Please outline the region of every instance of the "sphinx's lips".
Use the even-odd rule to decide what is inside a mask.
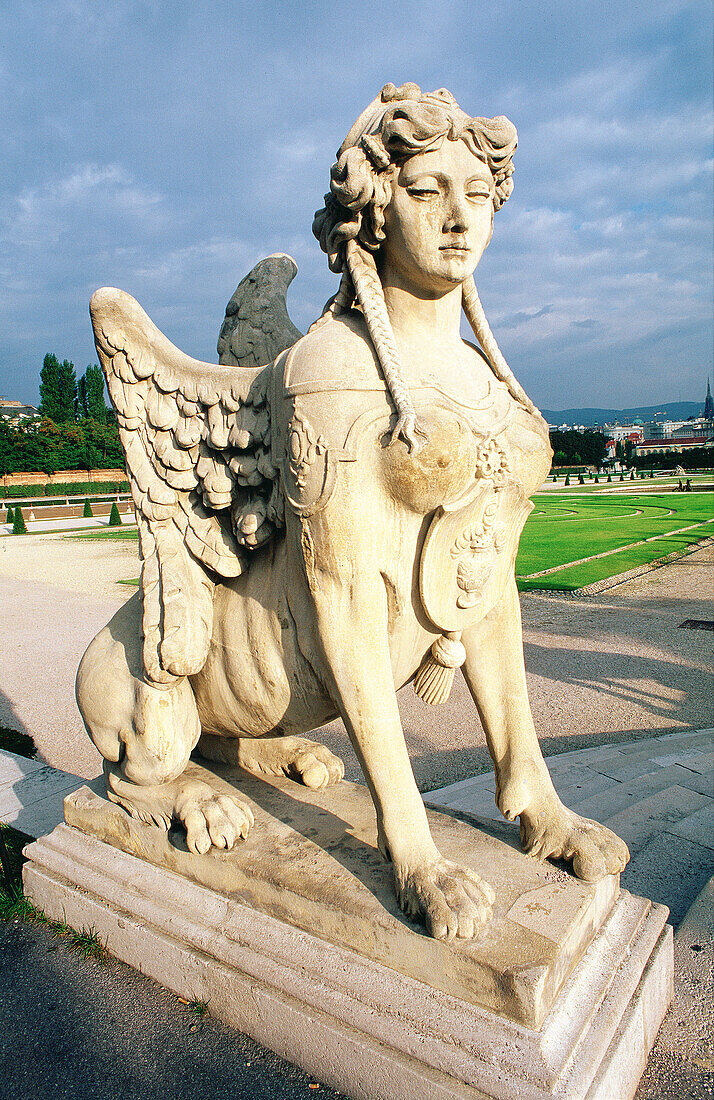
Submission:
[[[453,252],[459,254],[469,253],[471,250],[468,246],[456,244],[446,244],[438,247],[440,251],[449,252]]]

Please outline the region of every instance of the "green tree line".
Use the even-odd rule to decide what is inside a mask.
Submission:
[[[43,472],[51,475],[60,469],[94,469],[102,467],[123,467],[124,459],[119,440],[115,414],[105,404],[103,375],[99,366],[90,364],[80,378],[76,377],[74,364],[66,359],[60,362],[54,354],[45,355],[40,375],[40,419],[12,423],[0,417],[0,474],[20,472]]]
[[[550,436],[550,441],[554,452],[553,467],[567,466],[590,465],[600,467],[603,463],[607,448],[607,438],[600,432],[579,432],[575,430],[566,431],[551,431]]]

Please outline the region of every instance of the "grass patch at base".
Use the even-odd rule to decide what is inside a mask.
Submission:
[[[56,935],[68,938],[71,948],[78,951],[84,959],[93,958],[103,962],[110,958],[107,946],[93,927],[76,930],[64,921],[51,921],[43,910],[35,906],[24,894],[22,883],[22,867],[26,860],[22,849],[35,839],[10,826],[0,823],[0,919],[11,921],[28,921],[46,926]]]

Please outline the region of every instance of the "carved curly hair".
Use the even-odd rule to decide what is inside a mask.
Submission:
[[[471,152],[489,168],[494,180],[493,210],[498,210],[512,193],[513,156],[517,143],[517,131],[504,115],[491,119],[467,117],[446,88],[424,95],[416,84],[386,85],[379,96],[358,119],[337,154],[324,207],[316,213],[312,227],[332,271],[343,274],[338,292],[327,305],[316,326],[351,307],[356,299],[361,307],[398,414],[398,422],[392,434],[392,443],[401,435],[410,448],[420,446],[416,435],[422,435],[402,373],[374,257],[385,240],[385,211],[391,199],[395,169],[415,154],[439,149],[445,140],[464,141]],[[507,366],[486,321],[472,277],[463,286],[464,311],[496,375],[505,382],[514,398],[531,410],[535,409]]]

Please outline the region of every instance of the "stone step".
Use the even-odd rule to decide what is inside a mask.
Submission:
[[[656,832],[665,831],[674,832],[674,828],[707,807],[714,808],[714,801],[696,792],[674,785],[665,788],[637,801],[611,816],[605,817],[602,821],[628,844],[632,855],[641,849]]]

